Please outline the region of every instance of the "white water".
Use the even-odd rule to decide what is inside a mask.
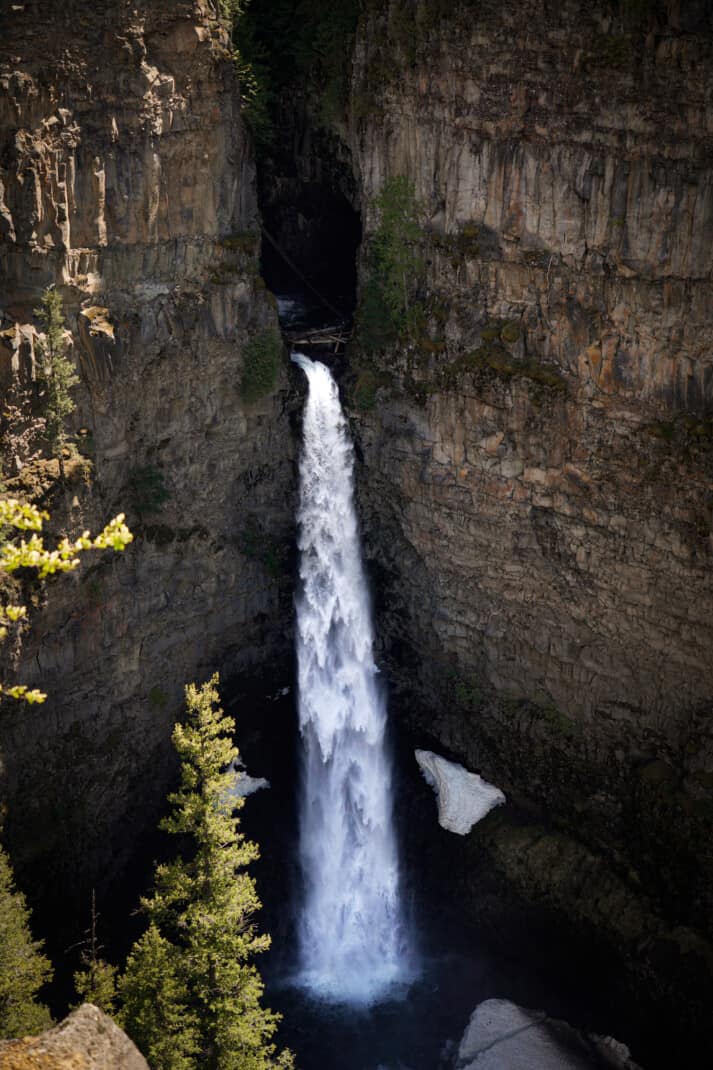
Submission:
[[[390,768],[384,745],[386,716],[372,651],[373,642],[370,605],[364,576],[353,496],[353,452],[334,380],[325,366],[298,353],[291,358],[305,371],[310,386],[303,419],[304,437],[300,468],[299,542],[301,590],[297,600],[298,707],[304,757],[299,847],[306,891],[299,926],[301,984],[316,995],[339,1002],[369,1004],[384,996],[394,983],[410,980],[412,969],[400,904],[398,862],[392,819]]]

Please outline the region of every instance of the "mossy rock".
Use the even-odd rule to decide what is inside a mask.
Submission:
[[[379,381],[378,376],[373,369],[367,368],[362,370],[358,373],[353,392],[354,405],[359,410],[363,412],[370,411],[375,407],[377,393],[379,386]]]
[[[658,787],[670,786],[676,779],[676,774],[673,768],[667,763],[661,759],[655,759],[639,769],[638,774],[639,778],[642,783]]]
[[[500,332],[500,338],[505,344],[512,345],[516,343],[519,340],[521,331],[520,325],[518,321],[510,320],[505,323]]]
[[[252,256],[257,254],[260,237],[259,231],[241,231],[220,239],[218,243],[222,248],[231,251],[238,251]]]

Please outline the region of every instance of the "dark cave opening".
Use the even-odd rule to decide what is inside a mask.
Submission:
[[[320,182],[290,183],[293,188],[290,197],[269,199],[262,209],[264,234],[262,247],[261,272],[268,288],[276,295],[299,298],[314,321],[340,319],[349,320],[354,312],[357,284],[356,258],[362,235],[360,214],[341,191]]]
[[[337,136],[315,125],[303,101],[282,100],[275,122],[275,134],[271,148],[258,154],[258,199],[263,227],[261,274],[268,288],[280,298],[297,301],[309,326],[350,321],[356,305],[358,250],[362,240],[362,220],[353,168],[348,148]]]

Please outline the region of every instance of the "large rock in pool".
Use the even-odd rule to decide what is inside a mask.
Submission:
[[[641,1070],[630,1058],[628,1048],[611,1038],[581,1033],[563,1021],[551,1019],[544,1012],[524,1009],[506,1000],[492,999],[480,1004],[474,1012],[461,1042],[456,1063],[457,1070]]]

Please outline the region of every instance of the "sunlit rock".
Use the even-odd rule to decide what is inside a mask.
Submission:
[[[431,752],[417,749],[414,754],[424,776],[437,795],[439,824],[445,829],[463,836],[493,808],[505,802],[505,796],[499,789],[463,767]]]
[[[47,1070],[131,1070],[149,1070],[147,1062],[127,1035],[105,1014],[92,1004],[83,1004],[55,1027],[39,1036],[0,1042],[0,1066],[5,1070],[37,1070],[43,1066]]]

